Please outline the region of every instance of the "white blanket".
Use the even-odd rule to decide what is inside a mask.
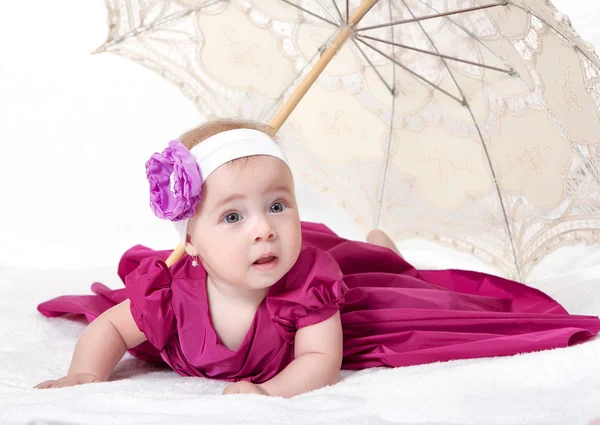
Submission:
[[[114,264],[123,250],[137,241],[155,247],[167,246],[176,239],[170,223],[159,224],[149,211],[143,165],[152,152],[162,150],[168,140],[202,121],[192,104],[167,82],[140,66],[111,55],[88,55],[106,36],[106,10],[102,1],[71,0],[56,2],[4,2],[0,45],[0,129],[2,144],[0,231],[0,260],[11,266],[0,266],[0,424],[272,424],[364,423],[373,424],[544,424],[587,425],[600,420],[600,339],[574,347],[510,357],[451,362],[387,370],[375,369],[345,374],[340,384],[287,400],[246,395],[220,396],[224,383],[198,378],[183,378],[172,372],[154,369],[128,355],[119,365],[111,382],[54,390],[33,390],[33,386],[41,381],[62,376],[67,370],[75,342],[85,326],[83,321],[44,318],[34,309],[38,303],[61,294],[88,293],[91,281],[100,280],[115,288],[121,286],[112,268],[90,269],[97,266]],[[600,315],[600,256],[572,252],[569,257],[563,252],[541,265],[532,284],[554,296],[572,313]],[[400,246],[407,259],[418,266],[456,267],[486,269],[465,257],[406,245]],[[555,0],[560,9],[567,8],[583,37],[599,45],[596,3],[586,0]],[[337,211],[310,208],[303,218],[323,221],[347,237],[365,237],[342,228],[343,217]]]
[[[3,267],[0,273],[0,424],[279,424],[283,423],[304,424],[338,423],[342,424],[543,424],[588,425],[600,421],[600,338],[577,346],[515,356],[456,361],[393,369],[373,369],[356,372],[344,372],[342,381],[337,385],[288,399],[248,395],[220,396],[226,383],[200,378],[183,378],[170,371],[153,368],[128,355],[122,360],[110,382],[53,390],[36,390],[31,388],[41,381],[62,376],[67,369],[75,342],[85,325],[83,320],[45,318],[35,310],[37,303],[60,294],[89,293],[89,284],[96,279],[114,287],[121,287],[113,270],[49,271]],[[571,313],[600,314],[600,266],[592,265],[566,275],[529,282],[559,300]],[[418,264],[418,255],[407,253]]]

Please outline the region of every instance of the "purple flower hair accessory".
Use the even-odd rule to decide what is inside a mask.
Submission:
[[[177,140],[172,140],[163,152],[153,154],[146,164],[146,173],[150,186],[150,206],[157,217],[174,221],[179,221],[193,216],[197,206],[201,199],[202,174],[199,166],[195,159],[187,148]]]

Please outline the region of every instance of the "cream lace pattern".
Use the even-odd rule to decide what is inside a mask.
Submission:
[[[281,140],[297,176],[346,210],[364,232],[378,226],[397,239],[419,237],[469,253],[495,267],[506,277],[523,280],[544,256],[562,246],[598,243],[600,234],[599,172],[600,106],[600,63],[592,47],[577,36],[568,19],[545,0],[509,0],[506,5],[357,32],[357,36],[342,48],[281,129]],[[305,10],[277,0],[215,0],[181,1],[107,0],[109,33],[106,43],[98,49],[127,57],[156,72],[174,84],[209,118],[233,116],[270,121],[338,31],[337,24],[345,19],[345,0],[298,0],[291,2]],[[380,0],[359,23],[358,28],[491,4],[498,0]],[[444,58],[358,36],[368,36],[448,56]],[[351,11],[361,2],[350,1]]]

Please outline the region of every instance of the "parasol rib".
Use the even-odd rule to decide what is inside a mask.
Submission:
[[[506,73],[512,76],[515,72],[513,68],[505,69],[489,65],[471,61],[439,53],[440,52],[433,52],[406,45],[385,40],[374,37],[368,36],[358,35],[358,37],[372,40],[399,47],[442,58],[464,63],[493,70]]]
[[[569,136],[564,126],[561,121],[551,109],[548,105],[543,97],[530,85],[516,72],[514,74],[525,86],[529,88],[538,101],[544,106],[546,110],[556,121],[566,137],[574,148],[577,153],[596,183],[600,186],[600,180],[578,146],[576,146]],[[504,59],[499,56],[484,43],[475,36],[472,32],[449,17],[444,18],[462,30],[473,39],[477,42],[495,57],[505,65],[509,66]],[[511,5],[521,9],[535,17],[553,29],[559,34],[564,37],[562,33],[554,28],[553,26],[529,11],[513,3],[510,3]],[[437,12],[437,10],[422,0],[417,0],[421,3],[428,7],[435,12]],[[584,52],[584,56],[589,58]]]
[[[385,53],[373,46],[367,43],[363,39],[358,38],[357,40],[364,44],[388,59],[397,65],[421,80],[445,94],[460,103],[464,105],[465,101],[460,99],[439,86],[402,64],[394,58]]]
[[[396,98],[395,94],[396,78],[396,67],[392,67],[392,79],[393,83],[392,94],[392,104],[386,150],[384,164],[381,179],[381,190],[378,203],[375,224],[375,228],[379,228],[379,227],[383,205],[383,201],[386,188],[387,174],[389,167],[392,138],[394,123],[394,119],[396,107]],[[392,11],[391,3],[388,3],[388,11],[391,21]],[[390,27],[390,33],[392,41],[394,41],[394,34],[393,27]],[[392,45],[392,56],[395,56],[395,49]]]
[[[327,12],[336,23],[337,25],[341,25],[341,21],[337,19],[337,17],[325,6],[321,0],[316,0],[319,5]]]
[[[288,0],[279,0],[302,11],[310,15],[328,23],[335,26],[339,26],[336,23],[326,18],[308,10],[296,4],[295,4]]]
[[[509,2],[506,0],[502,2],[462,9],[430,15],[397,21],[389,23],[369,26],[356,29],[356,31],[364,31],[368,30],[381,28],[398,25],[415,22],[442,17],[474,11],[500,6],[506,6]]]
[[[379,0],[375,0],[371,2],[370,3],[370,4],[362,13],[361,19],[372,9]],[[360,19],[356,20],[352,20],[350,24],[349,22],[350,27],[351,25],[353,30],[355,33],[356,29],[355,26],[359,23]],[[362,7],[364,3],[360,5]]]
[[[332,0],[332,2],[338,14],[340,22],[344,20],[340,9],[339,8],[336,2],[336,0]]]
[[[523,79],[519,77],[523,83],[527,85],[546,108],[548,112],[560,125],[561,129],[565,134],[569,141],[573,144],[573,141],[571,140],[559,119],[547,105],[544,99],[536,93],[534,89],[529,86]],[[592,167],[586,159],[584,154],[583,154],[578,146],[573,145],[575,149],[586,168],[590,173],[597,184],[600,186],[600,179],[594,171]],[[512,3],[509,4],[524,11],[542,22],[551,28],[562,37],[567,38],[560,30],[537,15],[519,5]],[[574,47],[591,62],[595,62],[589,57],[588,53],[575,44]]]
[[[466,99],[462,90],[449,66],[444,58],[441,58],[445,66],[461,95],[465,100],[464,105],[468,110],[476,129],[487,159],[488,164],[491,172],[501,208],[504,220],[506,231],[507,230],[512,252],[514,264],[516,268],[518,280],[522,280],[521,271],[515,247],[508,217],[501,192],[498,183],[497,178],[486,143],[485,142],[480,128],[476,120],[472,109]],[[439,52],[439,50],[431,37],[419,22],[418,24],[425,36],[429,41],[436,52]],[[401,0],[413,17],[414,15],[412,11],[405,0]]]
[[[345,21],[347,25],[349,22],[349,0],[346,0],[346,21]]]
[[[388,89],[392,95],[394,94],[394,90],[385,80],[383,76],[378,70],[361,47],[360,47],[357,42],[353,37],[351,40],[362,55],[382,82]]]
[[[371,8],[378,0],[364,0],[356,11],[352,16],[348,25],[341,27],[339,32],[336,37],[327,48],[323,51],[319,60],[296,89],[294,93],[288,100],[270,124],[274,128],[278,130],[285,121],[302,98],[331,60],[333,59],[337,52],[352,35],[353,31],[351,27],[361,19]]]
[[[361,20],[364,16],[378,0],[364,0],[349,20],[348,25],[344,27],[340,27],[340,31],[331,44],[324,50],[315,66],[305,77],[270,124],[277,132],[305,94],[338,51],[352,34],[353,31],[351,27]],[[170,267],[185,254],[185,246],[179,243],[166,260],[166,264]],[[299,7],[285,0],[281,0],[292,5]]]
[[[556,33],[560,34],[563,38],[568,39],[562,32],[553,25],[534,13],[530,10],[525,8],[520,5],[513,3],[509,1],[509,4],[524,11],[542,22],[546,25],[553,29]],[[572,46],[582,53],[586,58],[592,62],[595,61],[587,54],[589,53],[582,49],[576,44]]]

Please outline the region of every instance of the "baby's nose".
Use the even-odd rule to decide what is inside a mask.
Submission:
[[[270,223],[269,220],[262,220],[257,224],[255,234],[255,241],[271,240],[276,237],[276,232],[274,228]]]

